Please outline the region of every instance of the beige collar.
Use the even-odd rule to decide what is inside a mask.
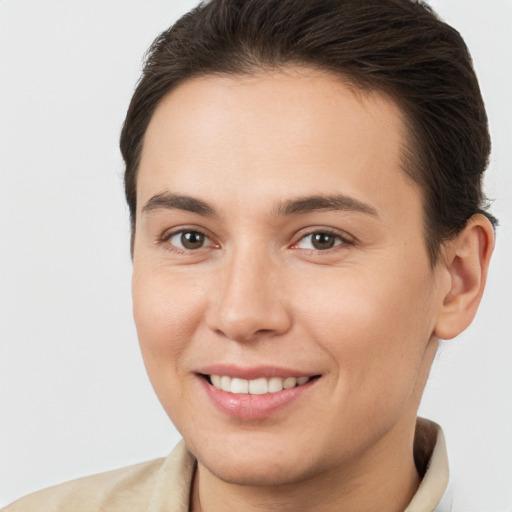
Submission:
[[[448,484],[449,474],[448,460],[444,435],[440,426],[435,423],[425,419],[418,418],[417,422],[414,451],[416,463],[421,473],[424,467],[424,474],[417,492],[404,512],[432,512],[442,499]]]

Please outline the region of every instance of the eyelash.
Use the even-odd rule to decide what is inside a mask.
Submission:
[[[336,250],[342,247],[353,246],[356,242],[351,238],[344,234],[333,230],[322,228],[309,231],[301,235],[298,241],[293,244],[291,248],[301,250],[298,246],[301,242],[305,240],[309,237],[313,237],[315,235],[327,235],[335,239],[334,246],[324,249],[311,248],[307,248],[301,249],[311,253],[322,254],[326,254]]]
[[[206,248],[219,246],[203,231],[196,228],[186,228],[175,231],[163,235],[159,242],[166,245],[166,249],[179,254],[189,254]],[[315,235],[327,235],[336,239],[333,246],[325,249],[309,248],[303,248],[302,250],[312,253],[321,254],[329,253],[340,246],[353,246],[356,242],[347,236],[335,231],[327,229],[315,229],[301,235],[297,242],[293,243],[290,248],[296,250],[300,250],[299,244],[306,239]],[[210,242],[208,245],[202,245],[196,249],[181,248],[170,242],[173,238],[180,235],[188,234],[193,233],[199,235]]]
[[[164,234],[162,238],[158,242],[166,245],[166,249],[172,252],[180,254],[189,254],[200,250],[206,248],[218,245],[212,241],[211,237],[207,235],[204,231],[196,228],[183,228],[176,231]],[[202,236],[206,240],[211,241],[207,246],[203,245],[195,249],[182,248],[170,242],[173,238],[180,235],[182,236],[187,233],[189,234],[193,233]]]

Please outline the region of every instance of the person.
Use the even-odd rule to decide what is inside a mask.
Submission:
[[[81,479],[30,495],[5,508],[9,512],[36,510],[165,510],[198,512],[260,510],[447,511],[448,466],[442,431],[436,424],[416,417],[419,403],[440,339],[453,339],[471,323],[481,300],[494,241],[494,217],[488,213],[481,183],[490,149],[486,114],[468,51],[460,35],[420,2],[400,0],[210,0],[189,12],[154,41],[121,131],[121,149],[126,166],[125,187],[132,228],[134,316],[146,369],[158,397],[184,439],[167,458]]]

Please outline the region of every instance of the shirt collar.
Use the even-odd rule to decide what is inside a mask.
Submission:
[[[423,472],[423,477],[417,492],[404,512],[448,512],[452,508],[443,498],[448,484],[449,474],[449,469],[445,438],[442,429],[437,423],[418,417],[416,428],[414,447],[415,461],[421,476]]]

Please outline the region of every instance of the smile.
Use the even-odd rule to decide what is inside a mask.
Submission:
[[[267,378],[263,377],[250,380],[222,375],[209,375],[207,377],[212,385],[217,389],[234,394],[241,394],[260,395],[276,393],[303,385],[310,381],[311,377],[285,377],[287,378],[275,377]]]
[[[295,377],[286,372],[288,376],[279,377],[275,375],[276,370],[266,369],[266,373],[274,373],[266,377],[260,376],[265,370],[258,372],[256,368],[249,371],[239,370],[233,370],[230,375],[225,375],[227,368],[219,369],[198,374],[203,389],[212,404],[223,413],[233,417],[246,420],[260,420],[277,413],[285,407],[289,406],[301,397],[309,394],[317,382],[321,379],[322,375],[299,376]],[[252,377],[244,380],[243,376]],[[232,373],[239,374],[236,378]]]

